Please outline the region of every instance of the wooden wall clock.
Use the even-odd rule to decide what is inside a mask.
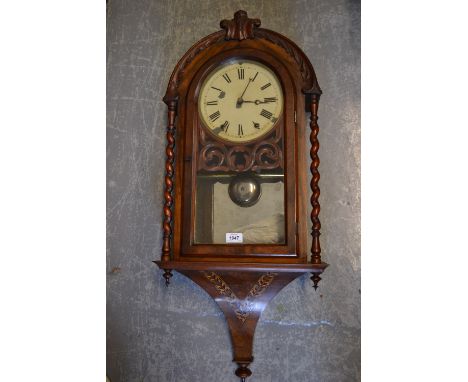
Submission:
[[[168,115],[162,258],[155,263],[163,270],[167,286],[174,270],[183,274],[203,288],[217,303],[225,315],[230,330],[237,376],[243,381],[252,374],[248,365],[253,361],[252,353],[254,332],[260,315],[268,303],[284,286],[309,271],[315,289],[327,264],[321,261],[319,210],[318,134],[317,113],[321,92],[312,64],[295,43],[278,33],[260,27],[260,19],[250,19],[245,11],[237,11],[232,20],[221,20],[221,30],[206,36],[189,49],[174,68],[164,99],[168,107]],[[309,196],[306,136],[310,139],[311,196]],[[311,204],[312,244],[308,261],[307,226]],[[310,133],[307,132],[306,114],[310,110]]]

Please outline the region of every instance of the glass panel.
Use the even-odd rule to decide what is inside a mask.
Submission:
[[[195,213],[195,244],[224,244],[228,243],[249,244],[285,244],[284,201],[284,174],[280,171],[265,171],[260,174],[249,172],[240,175],[228,173],[220,173],[216,174],[199,172],[197,176],[196,204]],[[231,239],[226,234],[240,234],[237,238]]]

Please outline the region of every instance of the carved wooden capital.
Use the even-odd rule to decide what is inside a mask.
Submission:
[[[220,27],[226,30],[225,40],[235,40],[254,39],[254,28],[259,28],[262,22],[258,19],[252,19],[248,18],[247,12],[240,10],[234,14],[234,19],[230,20],[225,19],[220,22]]]

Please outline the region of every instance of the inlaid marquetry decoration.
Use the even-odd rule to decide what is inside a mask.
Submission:
[[[269,272],[261,276],[249,291],[245,299],[241,299],[235,295],[231,289],[221,277],[214,272],[203,272],[204,276],[212,283],[219,294],[226,297],[228,302],[232,307],[237,318],[238,318],[243,324],[248,317],[250,312],[254,311],[254,300],[262,294],[266,290],[273,280],[278,274]]]
[[[245,11],[237,11],[233,19],[220,21],[221,29],[201,39],[184,54],[175,67],[163,99],[168,108],[166,134],[167,138],[163,202],[163,243],[161,259],[155,262],[164,272],[165,284],[169,285],[174,270],[182,273],[206,291],[217,303],[228,323],[237,375],[242,382],[249,378],[255,329],[261,314],[272,298],[291,282],[307,273],[311,273],[312,287],[316,289],[327,264],[321,260],[320,235],[319,141],[318,106],[322,92],[309,59],[296,44],[281,34],[261,27],[261,20],[249,18]]]

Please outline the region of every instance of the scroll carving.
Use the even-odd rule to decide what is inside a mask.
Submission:
[[[225,165],[226,161],[227,154],[226,147],[223,145],[215,143],[211,143],[202,148],[199,155],[199,169],[203,169],[209,171],[215,170],[216,171],[227,171],[229,167]]]
[[[282,133],[281,124],[278,124],[271,136],[267,139],[260,142],[254,142],[250,144],[229,146],[229,144],[211,139],[209,135],[205,132],[203,128],[199,127],[199,142],[198,169],[208,171],[226,171],[243,172],[251,170],[255,171],[259,170],[283,168],[282,137]]]
[[[250,170],[252,168],[254,161],[254,156],[252,152],[252,148],[246,146],[238,145],[230,148],[228,152],[227,159],[228,168],[235,171],[242,172]]]
[[[261,21],[258,19],[252,19],[248,18],[247,12],[240,10],[234,14],[234,19],[230,20],[225,19],[220,22],[220,27],[226,30],[225,40],[239,40],[250,39],[254,38],[254,29],[259,27],[261,25]]]
[[[253,167],[254,171],[262,169],[273,169],[278,167],[282,167],[283,161],[282,151],[280,147],[274,142],[265,141],[260,143],[255,146],[253,152],[255,156],[255,163],[256,163]]]
[[[179,85],[184,75],[186,66],[190,64],[199,53],[212,45],[221,39],[218,33],[211,35],[204,41],[191,50],[180,65],[179,70],[177,74],[176,81],[177,86]]]
[[[244,323],[254,309],[254,299],[261,296],[270,285],[274,279],[277,273],[268,272],[260,277],[250,290],[247,296],[244,300],[240,300],[231,289],[227,283],[217,274],[214,272],[203,272],[203,273],[207,280],[214,285],[219,294],[225,297],[234,310],[237,319]]]
[[[177,66],[170,79],[164,100],[166,103],[171,100],[176,100],[178,96],[178,88],[184,77],[185,72],[187,67],[195,58],[199,53],[213,45],[217,42],[223,39],[224,36],[222,31],[218,31],[206,37],[202,40],[193,46],[182,58],[179,62]]]
[[[301,50],[293,42],[277,33],[266,29],[258,29],[256,32],[256,36],[264,39],[280,47],[284,50],[294,59],[298,66],[302,77],[304,81],[304,83],[308,85],[304,91],[311,93],[321,94],[322,92],[319,86],[314,72],[308,60],[304,56]]]

